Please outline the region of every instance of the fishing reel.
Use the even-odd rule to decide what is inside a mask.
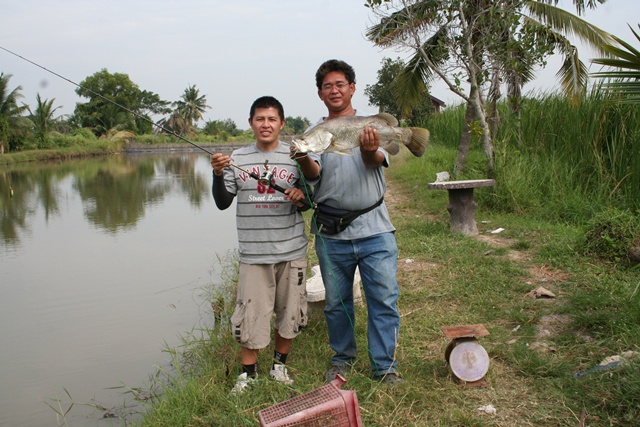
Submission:
[[[264,170],[262,174],[259,179],[260,183],[266,186],[270,186],[272,183],[272,179],[274,172],[274,170],[269,168],[268,164],[268,160],[265,160],[264,166]]]
[[[273,188],[275,190],[285,194],[286,189],[280,186],[274,182],[272,180],[275,170],[270,168],[268,164],[268,160],[265,160],[264,166],[264,170],[260,176],[259,176],[254,172],[245,171],[254,179],[255,179],[261,184],[267,187]],[[315,204],[305,198],[302,201],[304,210],[311,208],[315,208]]]

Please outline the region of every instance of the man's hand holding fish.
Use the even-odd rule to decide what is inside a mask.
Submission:
[[[359,134],[360,148],[363,161],[367,167],[372,167],[374,168],[380,166],[385,159],[384,154],[378,151],[378,149],[380,144],[378,132],[375,128],[369,127],[364,127],[363,131]]]

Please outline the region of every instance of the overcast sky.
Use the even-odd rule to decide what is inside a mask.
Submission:
[[[314,121],[326,112],[324,106],[317,96],[314,73],[323,61],[333,58],[344,59],[356,69],[357,90],[353,105],[362,110],[374,111],[363,94],[366,85],[375,84],[383,57],[406,59],[407,53],[376,48],[363,36],[373,17],[363,0],[111,0],[0,0],[0,45],[76,83],[104,68],[111,73],[126,73],[141,89],[151,91],[170,102],[178,100],[188,85],[195,84],[211,107],[204,116],[205,120],[222,120],[230,118],[242,129],[246,129],[250,104],[259,96],[272,94],[282,102],[287,116],[302,116]],[[22,86],[23,102],[35,107],[37,92],[44,99],[55,99],[54,106],[62,106],[58,114],[72,114],[76,102],[86,102],[75,94],[76,86],[0,49],[0,72],[11,74],[10,87]],[[639,0],[609,0],[595,11],[588,11],[585,19],[637,46],[627,22],[636,29],[640,19]],[[560,60],[552,60],[537,82],[527,89],[552,88]],[[449,104],[461,101],[436,82],[431,93]],[[572,7],[572,0],[563,0],[560,4],[566,8]]]

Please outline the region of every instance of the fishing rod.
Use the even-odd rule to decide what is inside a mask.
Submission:
[[[214,155],[210,151],[198,145],[179,134],[156,123],[147,117],[143,116],[108,98],[94,91],[84,87],[79,84],[28,59],[1,46],[1,49],[15,56],[80,88],[87,91],[112,104],[126,111],[187,143],[211,155]],[[232,163],[229,165],[248,174],[251,178],[255,179],[260,183],[284,194],[285,189],[274,183],[272,180],[274,169],[269,169],[268,164],[268,159],[264,164],[264,170],[261,176],[254,172],[246,170]],[[317,206],[311,201],[311,197],[307,193],[307,196],[301,200],[305,207],[309,207],[315,210]],[[347,311],[347,314],[351,327],[355,332],[355,323]],[[346,306],[338,289],[338,295],[343,306]],[[320,234],[317,235],[324,246],[325,244],[323,236]],[[367,352],[371,353],[371,349],[367,348]],[[13,190],[11,187],[11,196],[13,196]],[[304,183],[304,177],[301,172],[302,179]],[[333,269],[331,269],[331,276],[333,276]]]
[[[145,116],[130,109],[98,93],[75,82],[41,65],[10,50],[0,46],[1,49],[37,67],[62,79],[114,105],[158,128],[167,133],[172,135],[196,148],[201,150],[211,155],[215,154],[214,153],[182,136],[174,131],[167,128]],[[284,194],[285,189],[271,181],[273,174],[273,169],[269,174],[268,161],[265,161],[265,171],[262,176],[244,169],[232,163],[229,165],[244,172],[264,185],[272,188]],[[303,198],[305,205],[309,205],[309,202]]]

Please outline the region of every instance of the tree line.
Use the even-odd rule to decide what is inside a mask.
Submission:
[[[207,109],[211,108],[207,103],[206,95],[202,95],[195,84],[190,84],[177,101],[171,102],[161,99],[158,94],[142,89],[124,73],[111,73],[105,68],[84,79],[75,90],[78,96],[88,101],[76,103],[75,111],[70,115],[55,115],[60,106],[55,106],[55,99],[43,99],[37,94],[35,108],[20,102],[23,97],[21,86],[10,88],[11,74],[0,73],[0,152],[33,149],[55,148],[56,135],[93,135],[99,139],[122,131],[131,136],[149,134],[167,133],[192,138],[202,134],[222,141],[245,134],[250,138],[252,134],[239,128],[233,120],[207,120],[201,127],[197,127]],[[285,131],[292,134],[302,133],[310,124],[309,119],[298,117],[287,117],[287,127]],[[151,116],[163,116],[157,123]]]

